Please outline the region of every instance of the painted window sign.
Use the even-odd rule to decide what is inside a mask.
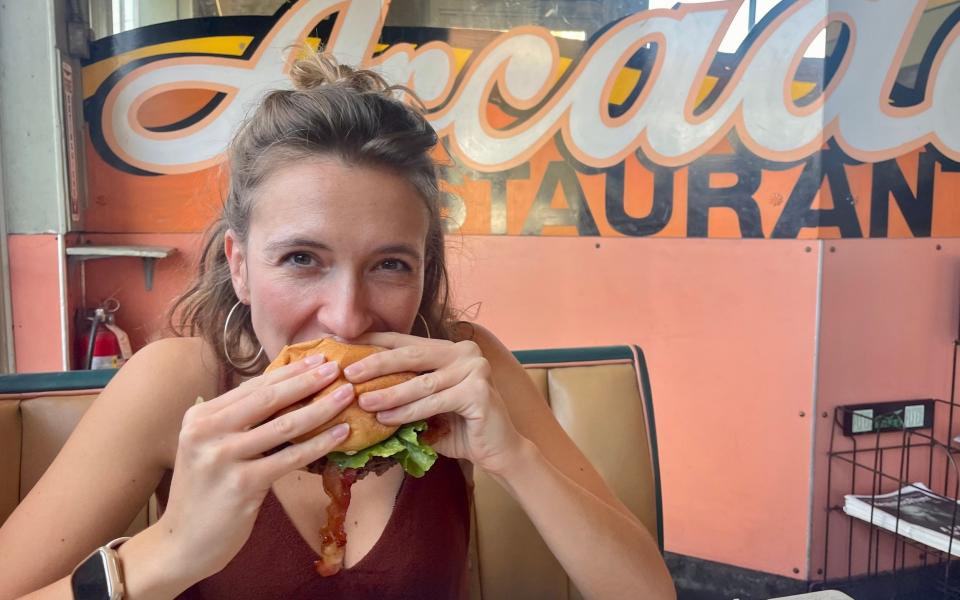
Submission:
[[[502,31],[383,26],[389,3],[375,0],[303,0],[284,6],[272,17],[216,17],[137,29],[100,40],[83,70],[86,119],[90,128],[88,229],[120,230],[117,214],[126,212],[123,226],[143,231],[196,231],[219,203],[223,150],[238,122],[266,89],[286,86],[291,47],[305,40],[322,44],[343,62],[375,66],[394,82],[409,85],[425,103],[442,140],[450,228],[465,234],[790,238],[959,236],[960,228],[960,42],[960,1],[940,0],[783,0],[765,14],[737,48],[723,50],[723,41],[743,3],[737,0],[679,5],[636,12],[608,25],[584,41],[565,39],[536,24]]]

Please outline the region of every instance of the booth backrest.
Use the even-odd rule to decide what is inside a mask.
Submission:
[[[656,438],[647,369],[640,349],[633,346],[521,351],[515,353],[550,406],[559,422],[620,498],[635,513],[663,548],[661,503]],[[0,524],[39,479],[97,393],[113,374],[109,371],[0,376]],[[473,537],[471,543],[471,597],[475,599],[557,599],[581,597],[522,510],[494,480],[479,471],[475,476]],[[146,526],[156,513],[145,506],[128,530],[130,535]]]
[[[50,464],[90,404],[116,371],[106,370],[0,376],[0,524],[4,521],[35,484]],[[144,507],[126,531],[130,536],[148,525],[148,507]]]

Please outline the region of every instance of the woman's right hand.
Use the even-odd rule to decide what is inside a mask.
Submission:
[[[278,411],[320,391],[338,378],[339,368],[336,362],[323,363],[323,357],[313,356],[259,376],[212,400],[196,404],[186,412],[181,429],[168,502],[164,513],[157,525],[177,549],[177,555],[185,557],[193,576],[200,580],[219,571],[238,553],[248,538],[264,498],[274,481],[292,471],[306,466],[330,452],[349,434],[349,427],[341,424],[305,442],[293,444],[268,456],[264,453],[330,420],[353,400],[353,385],[343,385],[323,400],[270,419]]]

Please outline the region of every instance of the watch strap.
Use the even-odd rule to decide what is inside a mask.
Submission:
[[[130,535],[112,540],[101,548],[111,558],[106,561],[108,568],[115,569],[115,577],[110,577],[117,585],[113,595],[110,600],[122,600],[125,593],[125,581],[122,566],[117,549],[124,543],[130,539]]]
[[[115,550],[132,537],[128,536],[124,536],[113,540],[104,545],[103,548],[109,550]]]

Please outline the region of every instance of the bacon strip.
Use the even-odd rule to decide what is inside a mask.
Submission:
[[[450,425],[448,419],[445,415],[436,415],[427,419],[428,429],[419,435],[419,439],[429,445],[432,445],[447,435],[450,431]]]
[[[327,461],[322,471],[322,479],[324,490],[330,498],[330,503],[327,508],[327,522],[320,531],[322,541],[320,558],[315,563],[316,571],[323,577],[334,575],[340,571],[343,565],[344,553],[347,538],[344,528],[345,517],[351,500],[351,488],[357,479],[357,469],[346,469],[340,470],[333,461]]]
[[[340,469],[334,461],[323,458],[309,465],[308,470],[313,473],[321,473],[324,491],[330,499],[327,509],[327,521],[320,531],[321,539],[321,551],[319,559],[315,563],[315,569],[323,577],[335,575],[342,569],[347,538],[344,528],[345,519],[351,500],[351,489],[354,483],[371,473],[379,476],[398,463],[392,457],[372,457],[363,468],[356,469],[350,468]],[[435,442],[450,432],[450,426],[445,416],[430,417],[428,430],[421,434],[421,438],[428,443]]]

